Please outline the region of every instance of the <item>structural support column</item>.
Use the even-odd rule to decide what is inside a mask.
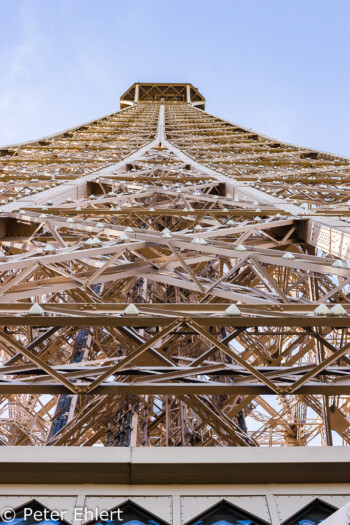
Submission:
[[[186,100],[189,105],[191,102],[190,87],[190,85],[187,85],[186,88],[186,99],[188,100]]]

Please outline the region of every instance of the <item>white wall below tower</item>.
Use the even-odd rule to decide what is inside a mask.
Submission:
[[[0,508],[19,507],[34,499],[49,509],[67,509],[67,522],[80,525],[81,521],[74,519],[74,507],[98,508],[99,511],[112,509],[130,500],[168,524],[182,525],[191,521],[223,500],[271,525],[279,525],[317,499],[337,509],[343,507],[349,512],[350,490],[350,450],[335,447],[329,448],[226,448],[195,449],[189,448],[144,448],[56,447],[30,448],[30,455],[28,447],[1,447],[0,452]],[[328,520],[324,525],[341,525],[341,521],[333,522]],[[339,515],[339,520],[346,516],[342,510]]]

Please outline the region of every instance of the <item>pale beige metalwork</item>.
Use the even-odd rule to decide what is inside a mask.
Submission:
[[[55,136],[1,149],[0,168],[1,217],[0,292],[1,406],[0,437],[2,445],[233,446],[332,444],[350,444],[350,392],[349,329],[350,257],[349,159],[286,144],[205,113],[203,96],[191,84],[134,84],[121,98],[122,111]]]

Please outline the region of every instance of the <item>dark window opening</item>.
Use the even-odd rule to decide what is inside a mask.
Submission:
[[[92,525],[169,525],[157,517],[150,513],[146,511],[137,505],[129,501],[117,507],[121,511],[120,514],[121,522],[118,518],[118,514],[113,512],[113,508],[110,512],[111,519],[106,520],[102,520],[95,522],[89,524]]]
[[[267,522],[260,520],[248,513],[224,501],[223,501],[208,511],[191,521],[188,525],[267,525]]]
[[[333,514],[337,509],[334,507],[317,499],[313,501],[313,502],[296,514],[283,523],[283,525],[319,525],[324,520]]]
[[[60,512],[48,509],[35,500],[33,500],[16,509],[13,519],[9,519],[5,516],[5,520],[0,520],[0,523],[3,523],[7,525],[70,525],[64,520],[56,519],[56,518],[59,513]],[[52,519],[52,515],[55,518],[55,519]]]

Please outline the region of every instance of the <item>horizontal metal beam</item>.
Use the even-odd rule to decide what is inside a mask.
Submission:
[[[139,395],[276,395],[276,392],[265,385],[256,383],[244,384],[217,384],[164,383],[160,384],[154,383],[148,385],[139,383],[120,383],[110,382],[98,386],[91,393],[91,395],[122,395],[124,396],[132,394]],[[0,394],[49,394],[54,395],[71,394],[70,390],[62,385],[46,383],[46,384],[11,382],[12,383],[0,382]],[[350,395],[350,384],[345,385],[341,384],[325,383],[310,383],[305,384],[296,391],[293,395],[304,395],[308,394],[321,395]],[[88,391],[83,395],[89,395]]]
[[[0,316],[0,326],[15,326],[57,327],[66,326],[84,327],[93,326],[130,327],[162,327],[167,325],[170,320],[178,319],[179,322],[186,322],[186,318],[174,316],[169,317],[163,316],[146,317],[141,315],[137,316],[128,315],[116,317],[102,315],[89,315],[85,313],[80,315],[75,315],[71,317],[57,315],[53,316],[45,316],[29,315],[18,318],[13,316],[6,315]],[[309,316],[295,315],[289,317],[275,316],[271,315],[262,317],[234,316],[225,316],[221,317],[217,316],[210,317],[206,316],[197,316],[193,317],[197,322],[203,326],[232,327],[300,327],[304,328],[313,327],[331,327],[341,329],[350,328],[350,317]]]

